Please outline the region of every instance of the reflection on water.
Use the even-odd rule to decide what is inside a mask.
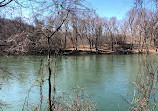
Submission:
[[[122,95],[129,94],[133,95],[133,82],[135,79],[138,69],[138,55],[91,55],[93,56],[87,55],[89,56],[76,56],[60,57],[57,63],[57,76],[56,80],[57,86],[57,94],[64,91],[69,92],[74,86],[78,85],[86,89],[92,99],[99,109],[99,110],[114,111],[118,110],[123,111],[127,111],[129,105],[119,96]],[[17,110],[21,110],[23,106],[26,97],[31,86],[35,86],[31,90],[29,97],[29,101],[33,104],[39,103],[39,96],[40,98],[39,91],[39,85],[35,83],[40,77],[38,71],[40,67],[40,63],[41,59],[44,59],[46,65],[46,57],[40,56],[0,56],[0,64],[5,70],[10,72],[9,74],[3,70],[0,71],[1,82],[3,78],[3,86],[1,91],[0,89],[0,96],[1,94],[0,100],[10,105],[5,109],[10,111]],[[47,92],[48,90],[47,81],[45,82],[43,91],[45,101],[47,102]],[[45,68],[43,74],[47,74]]]

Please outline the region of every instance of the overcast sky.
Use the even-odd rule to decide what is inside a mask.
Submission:
[[[103,17],[115,17],[113,16],[117,17],[117,19],[121,20],[125,15],[128,11],[129,10],[134,6],[133,4],[133,0],[87,0],[88,2],[92,4],[92,8],[95,8],[100,16]]]

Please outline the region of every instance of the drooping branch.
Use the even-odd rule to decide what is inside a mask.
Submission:
[[[7,0],[4,0],[0,2],[0,7],[3,7],[7,5],[13,1],[14,0],[11,0],[7,2],[5,1]]]
[[[58,33],[58,31],[62,26],[68,17],[70,10],[68,10],[68,12],[65,18],[66,19],[63,19],[62,23],[60,25],[49,37],[50,39],[57,31]]]

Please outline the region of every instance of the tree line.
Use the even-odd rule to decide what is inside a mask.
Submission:
[[[34,14],[32,25],[28,23],[21,17],[15,17],[15,19],[9,19],[1,17],[0,20],[0,45],[4,53],[17,54],[21,54],[25,53],[26,54],[47,53],[48,45],[47,37],[51,35],[59,27],[58,31],[50,39],[50,47],[53,54],[56,49],[59,53],[69,49],[74,50],[82,50],[93,51],[97,53],[100,52],[106,52],[106,51],[118,53],[124,53],[132,51],[139,53],[146,52],[153,50],[157,52],[158,42],[157,37],[158,39],[158,18],[157,3],[156,1],[149,5],[154,8],[148,8],[144,6],[145,2],[135,0],[136,6],[129,10],[123,20],[119,20],[115,17],[108,18],[104,17],[100,17],[94,10],[89,10],[77,8],[75,5],[72,12],[67,12],[64,7],[66,7],[63,2],[60,4],[56,3],[56,12],[47,16],[47,18],[42,19],[38,12]],[[60,27],[59,26],[62,23]]]

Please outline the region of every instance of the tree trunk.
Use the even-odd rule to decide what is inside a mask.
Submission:
[[[113,39],[113,35],[111,33],[111,43],[112,41],[111,46],[113,52],[115,50],[113,49],[114,47]]]
[[[47,41],[48,39],[48,72],[49,74],[48,79],[49,89],[48,96],[49,108],[48,106],[49,111],[52,111],[52,107],[51,98],[51,91],[52,93],[51,88],[51,75],[52,71],[51,73],[50,62],[50,58],[51,54],[50,47],[50,37],[48,37]]]
[[[67,36],[67,28],[66,30],[65,35],[64,46],[64,50],[66,48],[66,44],[67,42],[66,38]]]

